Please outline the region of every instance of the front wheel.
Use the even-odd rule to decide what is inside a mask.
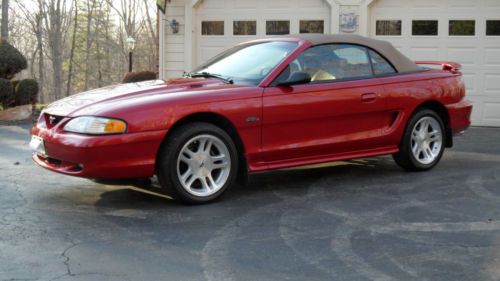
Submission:
[[[158,159],[157,175],[160,183],[174,198],[186,203],[193,204],[207,203],[219,197],[227,189],[234,184],[237,172],[238,160],[236,148],[230,136],[223,130],[218,127],[208,123],[190,123],[173,132],[162,146]]]
[[[423,109],[413,115],[408,122],[400,147],[399,153],[392,155],[397,164],[406,170],[413,171],[421,171],[428,170],[434,167],[440,160],[444,151],[445,141],[444,125],[442,120],[438,114],[431,110]]]

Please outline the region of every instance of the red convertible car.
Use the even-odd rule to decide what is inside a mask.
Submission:
[[[161,185],[176,199],[189,203],[202,203],[212,201],[249,173],[315,163],[391,154],[397,163],[406,170],[419,171],[431,169],[439,162],[445,147],[452,147],[454,135],[463,131],[470,125],[471,103],[464,99],[465,89],[458,62],[412,62],[387,42],[351,35],[297,35],[253,41],[238,45],[213,58],[182,78],[165,81],[150,81],[106,87],[75,95],[55,102],[45,109],[32,129],[31,147],[34,151],[33,160],[39,165],[54,172],[92,179],[124,179],[157,177]],[[421,65],[440,65],[430,69]]]

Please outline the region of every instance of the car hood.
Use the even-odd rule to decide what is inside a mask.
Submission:
[[[67,97],[50,104],[44,111],[47,114],[59,116],[70,116],[74,115],[81,110],[103,102],[107,102],[119,99],[133,98],[138,96],[175,93],[197,89],[204,89],[224,85],[229,87],[234,86],[224,84],[222,81],[213,79],[200,79],[180,78],[167,81],[159,80],[146,81],[142,82],[121,84],[109,86],[84,92]]]

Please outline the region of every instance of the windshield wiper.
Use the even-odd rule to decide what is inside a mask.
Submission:
[[[206,72],[200,72],[196,73],[188,73],[184,75],[185,77],[192,78],[196,78],[200,77],[205,78],[213,78],[218,79],[223,81],[227,84],[234,84],[234,82],[232,79],[223,77],[222,75]]]

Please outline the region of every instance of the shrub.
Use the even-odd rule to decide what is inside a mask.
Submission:
[[[11,105],[13,102],[14,88],[10,80],[4,79],[5,78],[0,78],[0,102],[2,106],[4,109]]]
[[[39,90],[37,81],[33,79],[26,79],[19,81],[15,89],[15,101],[16,105],[20,105],[33,104],[36,102],[38,91]]]
[[[0,57],[0,78],[9,79],[13,79],[14,75],[27,68],[27,61],[25,57],[15,48],[7,42],[0,42],[0,54],[2,54]]]
[[[130,72],[126,74],[122,82],[123,83],[133,83],[138,82],[151,80],[155,80],[156,78],[156,73],[151,71],[142,71],[138,72]]]

